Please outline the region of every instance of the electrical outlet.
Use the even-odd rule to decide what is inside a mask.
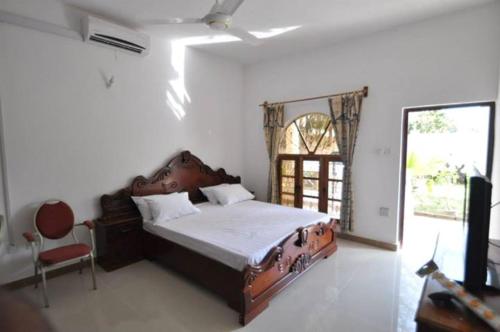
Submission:
[[[388,217],[389,215],[389,208],[387,207],[380,207],[379,210],[379,216]]]

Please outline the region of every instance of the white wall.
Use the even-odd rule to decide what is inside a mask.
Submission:
[[[7,244],[5,240],[8,236],[8,232],[5,214],[6,214],[5,210],[4,199],[3,181],[2,174],[2,156],[0,152],[0,252],[2,252]],[[2,132],[1,126],[2,122],[0,121],[0,148],[1,150],[2,138],[1,136]],[[2,111],[2,107],[1,94],[0,96],[0,120],[1,120]],[[0,77],[2,77],[2,74],[0,70]],[[0,41],[1,44],[1,38]]]
[[[98,201],[101,194],[113,192],[129,184],[133,177],[140,174],[148,176],[179,151],[188,149],[215,168],[224,167],[231,174],[240,175],[242,171],[242,127],[241,116],[243,73],[240,65],[194,50],[187,49],[184,59],[177,58],[173,61],[170,40],[153,39],[151,54],[145,58],[133,56],[77,41],[8,25],[0,25],[0,92],[6,130],[6,149],[12,217],[10,221],[17,246],[6,253],[6,248],[0,249],[0,284],[32,274],[29,252],[20,234],[30,229],[35,206],[43,200],[56,197],[64,199],[71,205],[79,219],[98,217],[100,212]],[[191,101],[184,104],[185,116],[179,120],[167,103],[166,93],[176,94],[169,82],[185,74],[185,86]],[[110,89],[106,88],[102,75],[115,75],[115,84]],[[173,67],[185,63],[184,73]]]
[[[496,103],[496,115],[495,122],[496,122],[494,153],[494,159],[492,177],[493,190],[492,197],[492,202],[493,204],[500,201],[500,71],[499,69],[498,89],[498,93]],[[500,239],[500,205],[498,205],[492,209],[490,223],[490,238]]]
[[[245,163],[244,182],[256,192],[259,198],[264,198],[266,192],[268,160],[265,148],[262,129],[262,114],[257,105],[265,100],[276,101],[353,90],[368,84],[370,89],[369,96],[364,103],[353,173],[355,201],[354,234],[365,237],[392,243],[397,243],[397,221],[402,108],[408,106],[489,100],[494,100],[497,94],[498,68],[500,57],[500,3],[450,15],[337,44],[326,49],[279,59],[250,66],[245,70],[244,121],[244,149]],[[288,120],[306,112],[329,112],[326,100],[301,104],[290,104],[286,109]],[[390,208],[390,218],[378,216],[378,209],[382,206]],[[378,149],[390,149],[390,154],[377,154]]]

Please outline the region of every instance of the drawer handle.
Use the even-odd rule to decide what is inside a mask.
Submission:
[[[134,230],[134,228],[125,228],[127,229],[122,229],[120,230],[122,234],[123,233],[127,233]]]

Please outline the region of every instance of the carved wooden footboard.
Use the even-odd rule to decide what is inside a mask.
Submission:
[[[317,261],[330,255],[337,250],[335,234],[335,221],[332,219],[328,224],[320,223],[299,229],[293,234],[281,242],[281,244],[270,251],[261,264],[254,266],[249,264],[243,272],[244,282],[242,305],[240,313],[240,324],[245,325],[267,307],[270,300],[275,294],[287,286],[288,284],[301,275]]]

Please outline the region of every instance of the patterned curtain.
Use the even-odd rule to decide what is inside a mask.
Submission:
[[[279,199],[278,180],[276,163],[278,154],[279,142],[284,126],[284,104],[276,104],[274,105],[264,105],[263,109],[264,113],[264,129],[266,145],[269,157],[270,163],[269,167],[268,186],[267,200],[272,203],[278,203]]]
[[[341,227],[343,231],[347,230],[352,231],[353,220],[352,215],[354,198],[352,191],[351,172],[355,146],[358,132],[363,95],[362,93],[353,93],[334,97],[329,99],[330,113],[337,143],[339,148],[340,155],[344,164],[342,195],[341,218],[340,216]]]

